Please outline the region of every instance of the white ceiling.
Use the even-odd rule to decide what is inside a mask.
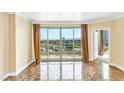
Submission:
[[[43,24],[50,23],[75,23],[73,24],[78,23],[87,23],[99,21],[104,20],[108,20],[119,17],[119,16],[123,16],[124,14],[123,12],[22,12],[17,14],[20,14],[25,17],[29,19],[34,23],[43,23],[41,24],[45,23]]]

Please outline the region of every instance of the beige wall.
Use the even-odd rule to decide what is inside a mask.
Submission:
[[[96,23],[92,24],[89,25],[89,42],[90,58],[92,59],[93,50],[91,49],[93,49],[92,46],[92,38],[93,40],[92,35],[92,31],[95,29],[99,29],[110,28],[110,61],[111,63],[116,65],[124,69],[124,40],[123,42],[124,38],[124,17],[122,17],[113,21],[105,22]]]
[[[8,64],[8,31],[9,33],[8,28],[8,15],[5,13],[0,13],[0,76],[6,73],[8,69],[7,70],[8,66],[7,68]]]
[[[15,14],[0,13],[0,76],[1,76],[8,73],[16,73],[18,72],[33,60],[34,60],[33,53],[33,41],[32,34],[33,36],[32,29],[32,23],[24,18],[19,16]]]
[[[16,16],[16,70],[17,72],[25,66],[30,62],[32,61],[32,23],[30,21],[26,20],[23,18],[19,16]]]
[[[9,17],[9,72],[15,72],[16,70],[16,26],[15,19],[16,21],[15,17],[15,14],[10,14]]]
[[[117,20],[112,21],[111,24],[111,34],[110,32],[111,38],[110,37],[111,43],[110,41],[111,46],[110,53],[111,63],[115,64],[124,69],[124,17],[123,17],[121,18],[120,18]]]

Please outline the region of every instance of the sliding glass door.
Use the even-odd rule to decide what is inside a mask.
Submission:
[[[48,49],[48,56],[49,60],[59,60],[60,58],[60,29],[58,29],[52,28],[54,29],[50,28],[52,29],[48,29],[48,43],[49,41],[48,46],[49,46]]]
[[[81,29],[79,28],[41,28],[40,33],[41,31],[41,59],[42,61],[51,60],[55,61],[56,60],[81,60]]]
[[[68,29],[66,28],[62,28],[61,31],[61,38],[62,36],[61,41],[61,48],[62,60],[64,60],[73,59],[74,55],[73,54],[73,29],[69,28]]]
[[[73,48],[74,52],[74,56],[75,60],[77,59],[81,59],[82,58],[81,55],[81,29],[79,28],[74,28],[74,50]]]
[[[48,32],[46,28],[42,28],[40,31],[40,35],[41,33],[40,38],[40,47],[41,55],[41,59],[46,60],[47,60],[48,56]]]

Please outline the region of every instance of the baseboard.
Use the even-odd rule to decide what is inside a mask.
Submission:
[[[21,72],[34,62],[35,61],[31,61],[22,68],[20,70],[16,72],[16,75],[20,74]]]
[[[16,73],[12,72],[14,73],[9,73],[5,74],[0,77],[0,81],[2,81],[8,77],[9,76],[16,76]]]
[[[113,66],[123,71],[124,73],[124,68],[123,68],[116,64],[110,63],[108,64],[112,66]]]
[[[16,73],[14,72],[3,74],[0,76],[0,81],[2,81],[8,77],[11,76],[16,76],[20,73],[30,65],[35,61],[32,61],[30,62],[25,66],[22,68],[17,72]]]
[[[0,76],[0,81],[2,81],[5,77],[6,74],[5,73],[1,73]]]

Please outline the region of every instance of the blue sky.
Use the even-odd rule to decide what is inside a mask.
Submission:
[[[60,39],[60,29],[49,29],[49,40],[52,39],[50,40],[55,40]],[[73,33],[73,29],[68,29],[64,28],[66,29],[62,29],[62,37],[67,38],[65,39],[72,38],[73,38]],[[41,34],[41,38],[39,39],[43,40],[46,40],[47,38],[47,29],[43,28],[40,30]],[[75,36],[74,37],[76,38],[80,38],[80,28],[75,28],[74,30],[75,32]]]

